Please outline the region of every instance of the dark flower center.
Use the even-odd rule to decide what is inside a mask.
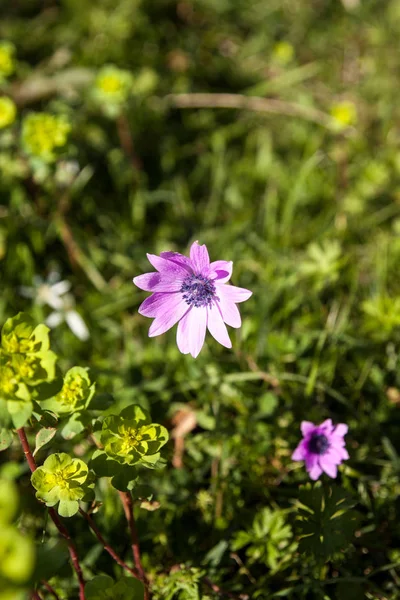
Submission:
[[[319,433],[313,433],[308,443],[308,448],[310,452],[315,454],[322,455],[326,453],[330,446],[330,443],[326,435]]]
[[[180,290],[183,295],[183,298],[188,305],[196,307],[211,306],[212,301],[215,296],[216,289],[214,283],[209,279],[201,275],[196,275],[192,274],[185,279]]]

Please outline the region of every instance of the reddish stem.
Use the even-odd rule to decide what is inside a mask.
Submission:
[[[89,514],[80,508],[79,509],[80,514],[87,520],[89,525],[104,548],[117,563],[131,574],[137,579],[141,580],[142,579],[139,575],[136,569],[133,569],[127,565],[106,541],[97,527],[92,518]]]
[[[145,587],[145,593],[144,600],[150,600],[150,594],[148,586],[148,581],[141,562],[140,550],[136,527],[133,511],[133,502],[130,493],[119,491],[119,493],[122,503],[126,519],[129,527],[131,538],[131,544],[134,561],[139,574],[139,576]]]
[[[32,600],[42,600],[41,596],[39,595],[37,591],[33,590],[31,594],[31,596]]]
[[[143,167],[141,159],[138,156],[135,151],[134,144],[130,128],[129,122],[125,114],[122,113],[116,120],[117,131],[120,143],[121,146],[127,157],[129,158],[134,169],[140,171]]]
[[[56,600],[60,600],[59,596],[58,595],[54,589],[46,580],[42,580],[41,582],[44,587],[53,595]]]
[[[85,594],[84,590],[85,584],[76,548],[72,539],[68,531],[59,518],[54,508],[49,508],[49,513],[53,521],[59,532],[66,540],[73,567],[77,575],[79,586],[79,600],[85,600]],[[35,471],[37,467],[35,460],[31,452],[24,428],[19,428],[17,432],[19,438],[31,472]]]

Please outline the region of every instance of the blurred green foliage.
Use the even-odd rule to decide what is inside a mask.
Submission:
[[[85,411],[63,415],[62,429],[55,431],[51,416],[32,414],[39,390],[55,363],[3,348],[0,369],[12,369],[5,379],[22,390],[13,425],[36,422],[29,438],[36,447],[40,465],[50,453],[67,453],[90,464],[98,431],[89,431],[93,420],[137,404],[171,434],[163,471],[146,470],[146,488],[137,491],[136,513],[144,567],[154,587],[154,599],[218,599],[216,587],[239,598],[341,599],[397,599],[399,585],[400,399],[400,151],[398,95],[400,12],[398,0],[277,0],[121,1],[31,0],[0,4],[0,101],[0,323],[22,310],[31,314],[35,326],[52,316],[52,346],[63,374],[77,364],[90,368],[90,386],[96,380],[96,393]],[[147,270],[146,252],[185,251],[195,238],[208,245],[212,260],[234,260],[233,283],[253,290],[253,298],[242,307],[243,327],[232,332],[233,352],[208,339],[197,361],[178,353],[174,332],[148,339],[149,322],[136,312],[145,295],[133,286],[131,279]],[[296,515],[301,485],[307,481],[306,469],[289,459],[300,438],[299,424],[303,418],[318,423],[328,417],[349,424],[347,445],[351,459],[342,466],[336,489],[327,478],[311,501],[348,494],[357,503],[358,524],[354,534],[345,521],[345,539],[338,537],[321,565],[312,541],[307,555]],[[43,510],[28,490],[29,476],[3,403],[8,401],[0,376],[0,476],[18,481],[24,513],[20,528],[42,544]],[[120,534],[123,515],[116,491],[103,476],[96,485],[97,521],[114,547],[129,561],[126,541]],[[76,542],[87,551],[81,558],[87,581],[101,572],[118,581],[120,573],[81,519],[69,519]],[[35,113],[70,124],[69,134],[45,156],[35,155],[21,141]],[[64,557],[45,576],[63,598],[77,599],[76,584]],[[217,108],[220,93],[275,101],[260,110]],[[105,69],[122,84],[113,100],[97,85]],[[213,107],[182,107],[182,94],[208,93]],[[49,291],[52,274],[70,284],[69,293],[55,297]],[[57,387],[47,398],[59,398],[63,379],[55,372]],[[134,487],[128,476],[120,476],[117,489]],[[310,516],[307,527],[321,525]],[[28,365],[34,375],[20,375]]]

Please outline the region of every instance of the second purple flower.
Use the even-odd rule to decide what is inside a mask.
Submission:
[[[226,325],[239,329],[241,323],[241,317],[236,304],[246,300],[253,294],[249,290],[227,284],[232,275],[232,261],[210,261],[206,245],[199,245],[197,241],[192,244],[190,251],[190,258],[175,252],[162,252],[159,256],[147,254],[148,260],[157,271],[135,277],[133,281],[140,289],[154,293],[139,306],[139,313],[154,320],[149,330],[149,337],[161,335],[178,323],[177,336],[177,346],[184,355],[190,353],[193,357],[197,357],[204,343],[206,328],[219,343],[228,348],[232,347]]]

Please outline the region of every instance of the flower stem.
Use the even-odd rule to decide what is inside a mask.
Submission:
[[[72,564],[77,576],[79,585],[79,600],[85,600],[85,594],[84,590],[85,584],[76,548],[68,531],[59,518],[54,508],[49,508],[49,513],[53,521],[59,532],[66,540]],[[31,472],[36,470],[37,466],[29,445],[24,428],[21,428],[16,430]]]
[[[60,600],[60,599],[58,595],[54,589],[46,580],[42,580],[41,582],[43,586],[47,589],[49,593],[53,595],[53,596],[56,600]]]
[[[133,556],[139,576],[145,587],[145,593],[144,600],[150,600],[150,592],[148,586],[148,581],[141,562],[140,550],[136,527],[133,511],[133,502],[130,493],[119,491],[119,493],[122,503],[126,519],[129,527],[131,538],[131,544]]]
[[[97,527],[89,513],[85,512],[83,509],[79,508],[80,513],[87,521],[89,525],[104,548],[117,563],[126,570],[137,579],[141,580],[142,579],[137,570],[132,568],[128,566],[106,541]]]

